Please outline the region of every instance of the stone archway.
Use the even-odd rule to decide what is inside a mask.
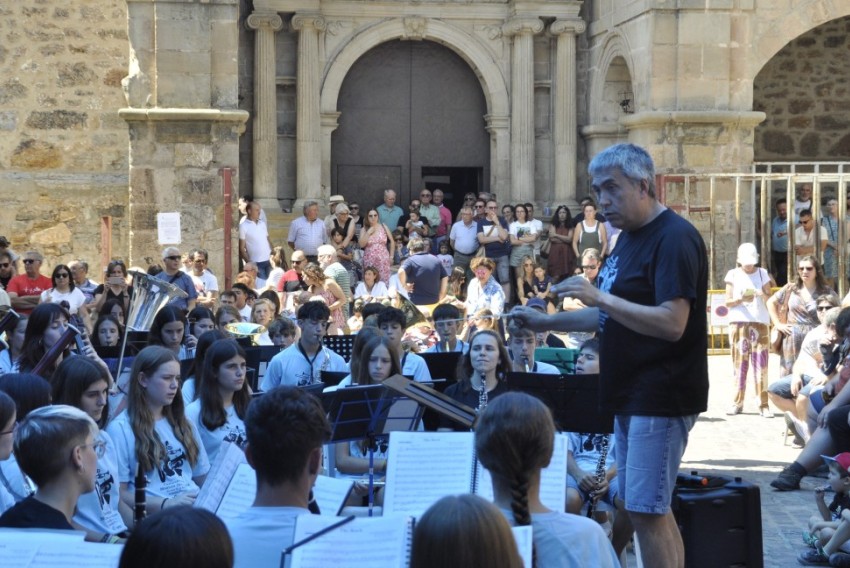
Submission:
[[[619,123],[623,115],[620,104],[622,91],[632,91],[632,108],[637,109],[637,104],[632,71],[631,50],[625,38],[620,33],[612,33],[606,40],[591,85],[589,101],[590,105],[589,111],[590,123],[581,130],[586,139],[588,156],[592,156],[606,147],[618,142],[627,141],[629,131]]]
[[[490,165],[490,187],[495,192],[509,194],[510,166],[510,145],[509,127],[510,105],[506,79],[497,63],[494,55],[483,42],[463,30],[438,20],[415,17],[390,19],[368,27],[355,34],[342,48],[328,58],[328,63],[323,74],[320,99],[322,118],[322,183],[330,187],[332,133],[338,126],[338,99],[343,82],[349,70],[356,61],[373,48],[385,42],[395,40],[429,40],[443,45],[452,50],[470,66],[480,81],[486,103],[487,113],[482,119],[486,121],[486,127],[491,136]]]

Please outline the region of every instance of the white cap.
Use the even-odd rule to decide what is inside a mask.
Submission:
[[[737,256],[737,263],[743,266],[753,266],[759,263],[759,255],[754,244],[750,243],[743,243],[738,247]]]

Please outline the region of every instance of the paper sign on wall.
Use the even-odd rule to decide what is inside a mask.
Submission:
[[[157,220],[158,240],[160,245],[172,245],[181,243],[181,221],[179,212],[169,212],[167,213],[157,213]]]

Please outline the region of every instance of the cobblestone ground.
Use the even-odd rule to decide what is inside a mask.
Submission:
[[[767,420],[758,414],[758,404],[750,387],[743,414],[728,417],[725,413],[731,404],[733,391],[730,356],[709,356],[710,390],[708,411],[701,416],[694,428],[684,457],[681,471],[696,470],[703,474],[720,474],[740,477],[761,487],[762,527],[765,567],[786,567],[797,566],[796,555],[803,547],[800,537],[807,518],[815,512],[813,488],[825,484],[823,479],[807,476],[802,483],[802,490],[791,492],[777,492],[768,485],[784,465],[794,460],[799,450],[792,447],[790,437],[787,445],[783,445],[784,420],[774,407],[775,417]],[[771,356],[769,382],[778,378],[779,357]]]

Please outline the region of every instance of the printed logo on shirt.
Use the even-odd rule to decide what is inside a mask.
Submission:
[[[231,429],[226,435],[221,442],[227,442],[236,444],[240,447],[244,448],[247,442],[246,434],[238,425],[234,425]]]
[[[167,478],[177,476],[183,476],[183,471],[184,463],[186,459],[185,451],[181,448],[176,448],[172,446],[166,440],[165,445],[167,459],[157,468],[159,477],[161,482],[165,482]]]
[[[597,283],[599,290],[605,293],[610,293],[619,271],[618,264],[619,255],[610,256],[605,260],[604,265],[597,277]],[[600,330],[604,331],[605,324],[608,318],[608,314],[603,310],[599,311]]]
[[[114,485],[114,478],[109,471],[97,468],[95,489],[101,509],[109,508],[112,497],[110,493]]]

